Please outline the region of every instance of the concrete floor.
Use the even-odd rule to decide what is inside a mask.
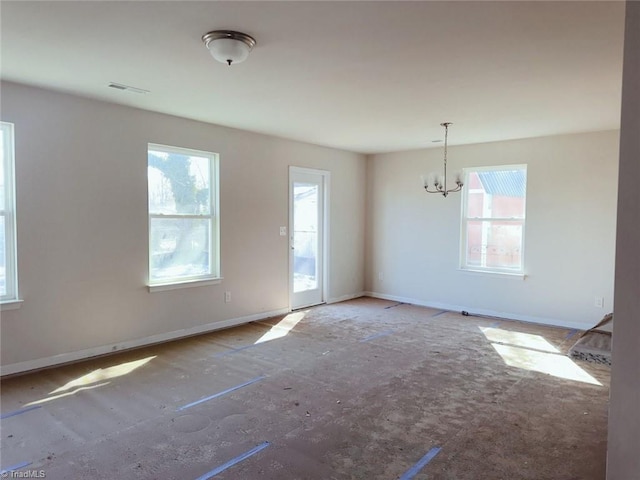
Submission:
[[[174,342],[4,380],[2,384],[1,469],[31,462],[17,471],[42,470],[48,479],[203,479],[222,469],[215,479],[319,479],[598,480],[605,478],[605,464],[609,370],[606,366],[573,362],[563,355],[577,337],[570,330],[471,316],[373,299],[363,298]],[[257,447],[262,448],[243,460],[241,456]],[[417,464],[429,452],[436,455]],[[196,405],[189,404],[220,394]]]

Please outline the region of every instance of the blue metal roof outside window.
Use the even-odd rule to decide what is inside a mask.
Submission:
[[[526,194],[526,170],[517,170],[484,171],[477,172],[479,178],[486,193],[494,195],[513,197],[524,197]]]

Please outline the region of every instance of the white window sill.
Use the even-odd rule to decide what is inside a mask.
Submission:
[[[16,300],[9,300],[0,302],[0,311],[14,310],[19,309],[22,305],[23,301],[22,299],[18,299]]]
[[[459,271],[473,275],[488,276],[494,276],[507,278],[511,278],[523,280],[527,277],[525,273],[515,273],[499,271],[483,270],[477,269],[479,270],[464,268],[458,268]]]
[[[179,289],[188,288],[216,285],[221,283],[223,279],[221,276],[217,278],[201,279],[184,281],[180,282],[163,283],[155,284],[148,285],[148,289],[150,293],[154,293],[159,292]]]

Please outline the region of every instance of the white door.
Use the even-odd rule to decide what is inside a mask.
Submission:
[[[325,243],[326,202],[328,178],[328,172],[294,167],[290,167],[290,189],[289,193],[290,209],[290,220],[289,224],[290,240],[290,265],[291,309],[293,310],[325,302]]]

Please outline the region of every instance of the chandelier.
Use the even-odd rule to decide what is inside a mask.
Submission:
[[[461,174],[456,174],[456,187],[447,190],[447,152],[448,132],[448,128],[452,123],[450,122],[440,123],[445,128],[444,149],[444,173],[442,176],[438,174],[432,173],[425,177],[423,177],[424,187],[425,191],[429,193],[437,193],[441,194],[445,197],[450,193],[458,192],[462,189],[463,185]]]

